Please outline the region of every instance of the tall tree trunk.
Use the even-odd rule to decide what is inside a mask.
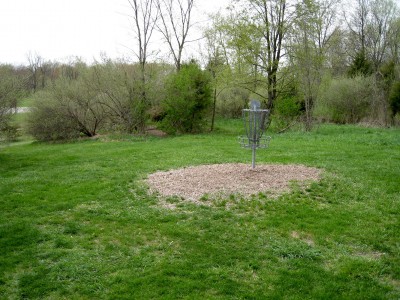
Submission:
[[[213,109],[212,114],[211,127],[211,131],[215,130],[214,129],[214,126],[216,110],[217,91],[217,88],[214,88],[213,99]]]

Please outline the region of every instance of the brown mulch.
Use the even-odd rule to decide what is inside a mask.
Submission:
[[[197,203],[202,196],[240,194],[244,196],[248,196],[262,192],[277,194],[288,191],[291,180],[301,183],[312,181],[318,181],[322,173],[321,169],[299,165],[259,164],[253,170],[249,164],[235,163],[230,164],[220,164],[193,166],[180,169],[165,171],[160,171],[149,175],[146,181],[149,186],[151,191],[156,192],[165,197],[176,196],[184,198],[186,200]]]

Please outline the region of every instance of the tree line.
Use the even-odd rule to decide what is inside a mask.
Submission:
[[[317,120],[345,123],[368,122],[385,126],[394,124],[399,104],[398,95],[400,75],[399,63],[400,27],[399,8],[393,0],[356,0],[350,1],[320,0],[287,1],[279,0],[235,0],[228,13],[214,16],[214,24],[207,32],[207,37],[214,48],[209,57],[221,65],[228,66],[237,85],[250,92],[251,96],[262,98],[265,106],[273,111],[275,118],[288,125],[292,122],[293,118],[302,120],[306,129],[311,130],[313,123]]]
[[[363,122],[383,126],[399,124],[400,100],[400,9],[393,0],[292,0],[232,0],[227,9],[211,15],[209,25],[203,28],[200,57],[185,62],[184,55],[194,23],[195,0],[127,0],[131,12],[135,63],[107,59],[88,65],[78,60],[65,64],[47,62],[38,55],[29,54],[27,67],[0,66],[0,131],[11,132],[9,107],[16,106],[21,97],[32,95],[36,107],[31,113],[28,129],[37,139],[61,139],[96,135],[99,130],[115,130],[127,132],[144,132],[148,123],[153,122],[166,131],[173,133],[199,132],[205,129],[213,129],[215,117],[239,117],[250,98],[258,98],[272,113],[272,124],[279,130],[284,130],[294,124],[302,124],[306,130],[311,130],[315,122],[356,123]],[[169,50],[171,61],[162,63],[151,47],[154,37],[154,32],[158,32]]]

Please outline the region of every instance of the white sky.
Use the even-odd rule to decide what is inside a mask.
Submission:
[[[95,58],[99,59],[101,51],[111,58],[134,57],[130,49],[134,48],[135,41],[130,27],[131,19],[127,16],[131,13],[128,0],[0,0],[0,63],[27,64],[28,53],[37,54],[46,60],[57,61],[67,61],[73,57],[80,57],[89,63]],[[208,12],[213,12],[228,5],[229,0],[195,0],[196,5],[194,19],[198,21],[204,21]],[[154,42],[153,48],[157,49],[164,48],[158,37]],[[192,39],[200,37],[200,33],[193,31]]]

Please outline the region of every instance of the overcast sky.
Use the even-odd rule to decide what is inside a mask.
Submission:
[[[131,13],[128,0],[0,0],[0,63],[26,64],[28,53],[37,54],[47,60],[67,61],[73,57],[80,57],[90,63],[94,58],[99,59],[101,52],[105,52],[109,58],[133,57],[130,49],[134,48],[135,42],[130,28],[131,20],[128,15]],[[226,6],[229,0],[196,0],[195,17],[196,21],[204,21],[208,12],[212,12]],[[160,39],[154,41],[153,48],[161,48]],[[198,38],[200,34],[193,31],[193,38]],[[197,51],[193,45],[191,51]]]

